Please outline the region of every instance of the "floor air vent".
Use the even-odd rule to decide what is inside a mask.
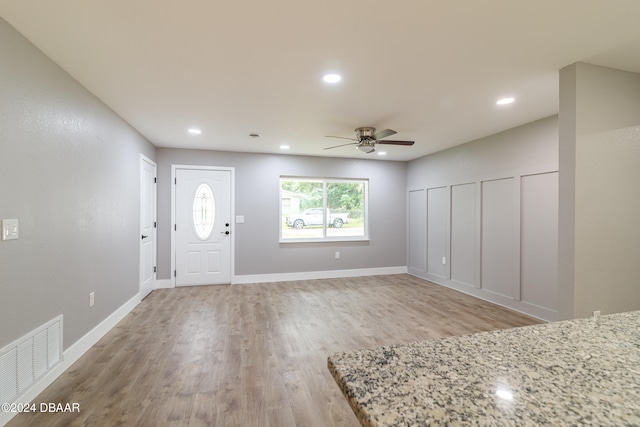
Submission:
[[[62,334],[63,316],[62,314],[0,350],[0,403],[11,403],[32,385],[56,365],[62,361]]]

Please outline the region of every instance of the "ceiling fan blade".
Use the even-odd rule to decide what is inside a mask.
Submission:
[[[382,138],[396,134],[397,132],[393,130],[389,129],[384,129],[386,130],[382,130],[376,133],[372,136],[373,139],[378,140]]]
[[[381,140],[377,141],[377,144],[381,144],[396,145],[410,146],[414,145],[415,141],[408,141],[390,140]]]
[[[346,139],[348,140],[355,141],[357,142],[358,140],[354,138],[343,137],[339,136],[326,136],[324,137],[333,138]]]
[[[350,145],[356,145],[359,143],[357,142],[352,142],[354,143],[350,143],[342,144],[338,145],[324,148],[324,150],[326,150],[340,147]]]

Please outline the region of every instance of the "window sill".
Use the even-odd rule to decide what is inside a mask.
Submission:
[[[281,244],[294,244],[303,243],[324,244],[347,243],[361,243],[365,242],[367,243],[371,240],[367,237],[353,237],[351,238],[330,238],[290,239],[280,239],[279,242]]]

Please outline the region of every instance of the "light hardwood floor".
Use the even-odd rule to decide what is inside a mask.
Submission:
[[[537,320],[408,275],[366,277],[241,285],[225,285],[156,290],[37,398],[34,402],[80,403],[80,414],[19,414],[7,426],[275,426],[358,426],[357,421],[326,367],[327,356],[335,352],[534,324]]]

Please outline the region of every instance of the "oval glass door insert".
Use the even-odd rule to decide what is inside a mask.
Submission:
[[[202,240],[207,240],[210,236],[212,232],[215,218],[215,202],[213,193],[211,187],[205,183],[200,184],[195,193],[193,205],[193,223],[195,232],[198,238]]]

